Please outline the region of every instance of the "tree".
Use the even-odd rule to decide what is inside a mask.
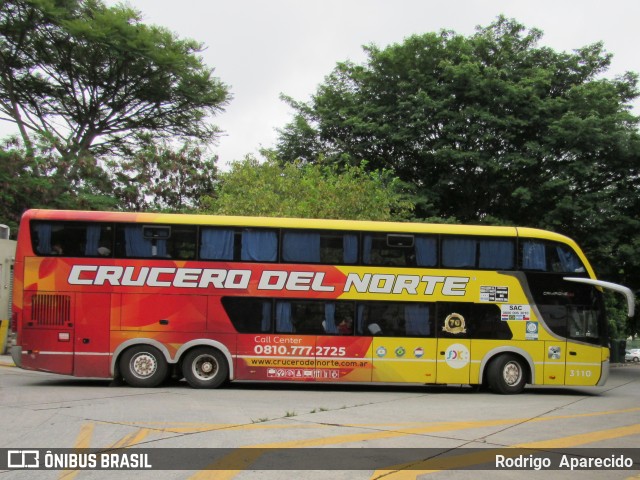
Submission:
[[[112,195],[105,195],[104,191],[110,189],[110,183],[101,169],[94,171],[89,166],[85,166],[84,170],[93,172],[86,178],[73,178],[68,174],[69,164],[61,160],[50,148],[38,147],[29,155],[16,143],[7,143],[0,150],[0,219],[16,231],[23,212],[30,208],[45,208],[103,210],[116,208],[119,200]]]
[[[283,164],[271,156],[262,163],[250,156],[243,161],[234,163],[230,171],[220,174],[220,184],[216,198],[210,197],[204,203],[206,213],[229,215],[249,215],[366,220],[388,220],[405,218],[410,214],[411,203],[405,200],[402,184],[387,171],[368,172],[362,166],[347,167],[342,173],[335,167],[321,164],[295,163]]]
[[[192,210],[200,207],[200,199],[206,196],[213,196],[217,177],[216,158],[207,158],[200,147],[187,143],[176,149],[169,144],[157,144],[150,140],[141,150],[130,159],[108,162],[108,167],[113,183],[113,187],[121,209],[138,211],[163,209],[174,211]]]
[[[207,117],[221,111],[229,99],[228,88],[212,75],[212,70],[205,66],[199,54],[203,46],[192,40],[181,40],[166,29],[142,24],[138,12],[122,5],[109,8],[98,0],[5,0],[0,3],[0,120],[15,122],[28,155],[33,155],[36,143],[42,138],[48,140],[62,158],[70,160],[107,154],[128,156],[140,141],[140,133],[152,134],[156,137],[175,137],[210,142],[218,130],[207,122]]]
[[[365,161],[370,169],[391,168],[401,180],[414,184],[421,199],[415,211],[419,217],[441,216],[471,223],[482,222],[517,224],[551,229],[570,235],[582,244],[600,273],[613,280],[628,280],[631,287],[640,288],[640,223],[640,151],[639,118],[631,113],[631,102],[638,97],[637,74],[631,72],[614,79],[603,78],[612,58],[600,42],[569,53],[538,46],[542,31],[528,30],[516,21],[502,17],[467,38],[450,31],[413,36],[388,48],[366,47],[367,61],[360,65],[348,61],[338,64],[308,103],[285,98],[295,110],[295,119],[280,132],[277,154],[285,160],[312,160],[320,155],[338,164],[358,165]]]

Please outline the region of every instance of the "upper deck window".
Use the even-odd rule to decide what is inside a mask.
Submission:
[[[514,268],[515,262],[515,243],[512,239],[490,238],[472,238],[459,236],[461,237],[445,237],[442,241],[442,266],[448,268],[474,268],[494,270],[510,270]]]
[[[278,258],[278,235],[276,230],[247,228],[243,229],[208,227],[201,227],[199,256],[203,260],[227,260],[259,262],[276,262]]]
[[[586,271],[584,266],[575,252],[568,246],[560,243],[552,242],[546,242],[538,240],[525,240],[521,242],[521,265],[523,270],[547,272],[566,273],[582,273]]]
[[[437,237],[403,234],[371,233],[365,233],[363,240],[363,264],[368,265],[376,265],[408,267],[433,267],[437,266]]]
[[[111,224],[95,224],[80,222],[48,221],[32,221],[30,225],[33,251],[38,255],[49,256],[91,257],[112,256],[113,229]]]
[[[358,234],[348,234],[340,232],[326,232],[304,231],[288,230],[283,232],[282,239],[282,262],[301,263],[344,264],[356,264],[358,257]]]
[[[159,258],[187,260],[195,258],[196,242],[196,227],[185,225],[153,225],[131,224],[118,224],[116,231],[116,256],[120,258]]]

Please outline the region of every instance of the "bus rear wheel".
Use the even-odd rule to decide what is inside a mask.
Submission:
[[[168,365],[163,354],[157,348],[147,345],[137,345],[126,350],[122,355],[119,363],[120,371],[126,383],[133,387],[146,388],[152,388],[161,384],[167,377],[168,369]]]
[[[514,355],[508,354],[503,354],[492,361],[488,368],[488,382],[491,389],[495,392],[503,394],[514,394],[521,393],[524,389],[526,382],[526,368],[522,359]]]
[[[210,347],[197,347],[187,353],[182,362],[182,373],[188,384],[193,388],[216,388],[222,385],[228,379],[229,369],[225,356],[220,351]]]

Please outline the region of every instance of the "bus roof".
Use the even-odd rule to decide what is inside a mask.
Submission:
[[[149,213],[60,210],[33,209],[24,213],[23,219],[82,221],[101,221],[145,223],[195,224],[202,225],[239,227],[296,228],[327,230],[350,230],[380,232],[471,235],[514,237],[518,236],[558,241],[575,245],[573,241],[565,236],[544,230],[520,227],[450,224],[348,220],[313,219],[274,217],[226,216],[191,214]]]

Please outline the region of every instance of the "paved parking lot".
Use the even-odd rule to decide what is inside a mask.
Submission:
[[[287,479],[299,475],[316,460],[326,461],[326,470],[304,471],[304,478],[396,479],[435,478],[477,478],[478,472],[459,470],[462,466],[479,469],[487,457],[478,457],[475,447],[498,453],[507,447],[538,450],[588,448],[608,449],[633,448],[640,445],[640,365],[625,365],[614,368],[607,386],[594,388],[561,388],[529,387],[522,395],[504,396],[458,386],[363,386],[235,383],[219,390],[192,390],[183,382],[174,382],[152,390],[110,385],[109,381],[86,380],[12,368],[9,357],[1,357],[0,362],[0,422],[2,429],[0,448],[99,449],[132,447],[160,449],[176,456],[176,464],[185,470],[160,470],[135,472],[137,478]],[[70,468],[54,471],[2,472],[2,478],[45,478],[49,479],[130,478],[132,472],[75,470]],[[553,478],[640,478],[637,464],[630,470],[602,471],[553,471]],[[194,449],[213,449],[215,459],[184,468],[185,458],[206,451]],[[419,463],[435,449],[451,450],[449,459],[438,458],[440,463]],[[339,463],[347,455],[358,455],[357,470],[343,471]],[[537,475],[541,472],[491,471],[495,478]],[[279,458],[275,452],[293,450],[295,457]],[[407,463],[400,451],[411,454],[422,453]],[[372,468],[361,468],[370,457]],[[381,458],[381,452],[390,452],[388,458]],[[331,452],[337,453],[335,462],[331,461]]]

